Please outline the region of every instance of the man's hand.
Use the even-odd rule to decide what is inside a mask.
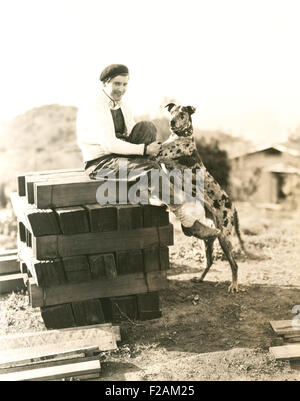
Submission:
[[[159,152],[161,149],[161,142],[156,141],[154,142],[153,142],[147,146],[146,155],[152,156],[156,156]]]

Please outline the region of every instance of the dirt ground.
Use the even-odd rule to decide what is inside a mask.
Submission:
[[[244,203],[238,205],[241,230],[249,250],[260,256],[259,260],[247,260],[239,250],[237,239],[234,239],[235,252],[239,266],[239,293],[233,295],[227,292],[231,277],[230,265],[222,259],[220,248],[216,246],[214,252],[216,260],[203,283],[191,282],[192,277],[200,277],[205,264],[201,245],[201,241],[184,237],[178,224],[174,221],[175,231],[175,245],[170,248],[171,267],[168,271],[169,288],[161,292],[161,302],[162,318],[143,322],[124,321],[121,325],[121,342],[117,351],[101,354],[102,375],[100,380],[140,380],[144,381],[161,380],[177,381],[182,380],[196,381],[207,380],[259,380],[263,381],[280,380],[299,380],[300,372],[292,369],[288,362],[276,362],[269,352],[269,347],[277,344],[277,336],[273,333],[269,324],[270,320],[293,319],[292,307],[300,303],[300,276],[299,272],[300,252],[299,240],[300,234],[300,214],[290,211],[271,210]],[[45,329],[38,310],[31,309],[28,305],[28,298],[26,294],[14,294],[0,297],[0,334],[11,332]]]

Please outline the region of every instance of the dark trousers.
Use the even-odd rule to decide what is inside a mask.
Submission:
[[[85,168],[86,173],[92,179],[103,181],[103,173],[110,170],[119,182],[121,176],[119,168],[122,163],[126,163],[128,173],[132,172],[137,178],[143,175],[147,175],[148,188],[144,189],[148,192],[148,203],[158,205],[163,205],[171,206],[172,212],[179,207],[179,198],[182,203],[182,189],[174,186],[170,181],[159,163],[155,161],[155,157],[152,159],[146,156],[132,155],[109,154],[94,160],[87,162]],[[144,143],[148,145],[156,140],[157,134],[157,130],[155,126],[152,122],[145,121],[141,121],[134,126],[128,137],[118,137],[132,143],[137,144]],[[153,183],[150,174],[159,172],[164,177]],[[170,190],[167,192],[170,196],[166,199],[163,195],[167,184]],[[177,196],[174,195],[176,190]]]
[[[136,161],[140,160],[142,166],[145,166],[145,164],[148,160],[148,158],[140,156],[134,155],[127,155],[109,154],[87,162],[86,161],[85,168],[85,173],[92,179],[96,179],[97,172],[104,168],[110,168],[117,163],[114,163],[122,159],[127,160],[125,159],[131,160],[136,159]],[[136,123],[128,137],[116,134],[118,138],[134,144],[144,144],[148,145],[156,140],[157,130],[155,126],[152,122],[146,121]],[[160,169],[160,165],[156,163],[155,167]],[[149,161],[151,168],[154,164]]]

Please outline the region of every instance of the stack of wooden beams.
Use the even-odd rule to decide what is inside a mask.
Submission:
[[[24,280],[24,276],[21,272],[17,254],[17,249],[12,249],[14,250],[9,250],[0,252],[0,295],[12,292],[12,291],[16,292],[21,290],[25,290]]]
[[[117,349],[117,343],[120,339],[120,333],[119,326],[113,326],[110,324],[92,326],[17,334],[12,334],[0,337],[0,381],[19,381],[54,380],[72,378],[72,379],[89,380],[99,378],[101,369],[100,362],[100,352],[109,351]]]
[[[298,321],[298,325],[293,324],[293,320],[281,320],[279,321],[270,321],[270,324],[273,330],[276,334],[282,338],[284,343],[292,343],[299,342],[300,344],[300,321]]]
[[[300,320],[297,321],[297,325],[293,324],[293,320],[282,320],[278,321],[270,321],[270,324],[274,332],[278,335],[281,340],[283,345],[268,348],[269,350],[276,360],[289,361],[292,368],[300,370]]]
[[[158,291],[167,287],[166,270],[169,266],[168,246],[173,244],[173,227],[169,222],[168,214],[164,207],[148,205],[108,205],[102,206],[96,203],[96,193],[99,183],[86,177],[83,171],[73,170],[58,170],[29,173],[18,177],[18,193],[11,194],[11,199],[18,222],[18,254],[21,261],[22,272],[29,274],[28,287],[32,307],[40,307],[42,316],[47,328],[59,328],[119,321],[125,319],[153,319],[161,316]]]

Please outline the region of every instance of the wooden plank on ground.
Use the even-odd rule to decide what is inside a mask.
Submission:
[[[138,249],[142,249],[147,247],[156,246],[173,245],[173,227],[171,224],[167,226],[144,228],[128,231],[119,231],[96,233],[87,233],[68,235],[58,235],[38,237],[33,237],[33,253],[35,258],[40,260],[68,256],[73,256],[85,254],[106,253],[125,250]]]
[[[85,327],[75,327],[67,329],[69,331],[73,331],[71,330],[77,331],[81,329],[82,330],[93,329],[97,329],[101,328],[101,329],[105,330],[109,329],[116,341],[121,341],[120,328],[120,326],[118,325],[112,325],[112,323],[105,323],[103,324],[89,325]],[[103,351],[103,348],[100,349]]]
[[[9,274],[20,273],[20,267],[17,255],[11,254],[12,255],[4,256],[0,256],[0,275]]]
[[[283,339],[285,343],[300,343],[300,334],[299,336],[291,337],[285,337],[284,335]]]
[[[18,194],[21,196],[25,196],[26,194],[25,177],[33,176],[39,176],[56,174],[61,173],[74,172],[85,171],[81,168],[75,168],[71,169],[67,169],[49,170],[30,172],[27,172],[22,174],[17,177],[18,185]]]
[[[96,194],[100,184],[98,180],[92,180],[88,177],[82,176],[84,177],[71,178],[73,177],[63,179],[49,180],[46,182],[34,183],[34,203],[39,208],[53,208],[69,206],[74,206],[88,204],[95,204],[97,200]]]
[[[300,319],[298,322],[299,327],[294,327],[293,325],[293,321],[291,320],[280,320],[278,321],[270,321],[270,324],[275,333],[279,335],[285,335],[283,336],[292,335],[299,335],[300,337]]]
[[[88,355],[99,350],[98,346],[93,346],[72,348],[67,344],[57,344],[53,344],[41,346],[35,346],[34,343],[31,347],[16,349],[4,350],[0,351],[0,370],[7,367],[28,365],[30,363],[45,359],[59,360],[68,357],[70,360],[70,357],[79,356],[77,357]]]
[[[291,369],[295,370],[300,371],[300,360],[292,360],[291,359],[290,364]]]
[[[26,371],[31,370],[35,370],[43,368],[60,366],[74,364],[72,363],[86,362],[92,360],[99,359],[99,356],[95,355],[86,355],[79,354],[70,356],[54,359],[50,359],[41,361],[33,362],[17,366],[13,366],[0,369],[0,375],[5,374]]]
[[[120,326],[113,325],[112,327],[113,333],[114,331],[115,338],[117,342],[121,341],[120,328]]]
[[[13,255],[17,255],[18,251],[17,249],[12,249],[8,250],[0,250],[0,257],[10,256]]]
[[[23,290],[25,290],[24,279],[24,274],[19,273],[17,274],[12,274],[4,275],[0,276],[0,294],[4,294],[9,293],[14,291],[15,292]]]
[[[42,367],[29,370],[24,370],[12,373],[0,374],[0,381],[38,381],[51,380],[70,377],[90,374],[100,372],[100,361],[98,357],[92,357],[82,362],[66,363],[60,365],[54,366]]]
[[[59,234],[61,233],[58,222],[57,217],[52,209],[37,209],[36,206],[28,204],[26,197],[21,197],[16,193],[12,192],[10,196],[14,212],[17,218],[33,235],[37,236]]]
[[[32,307],[40,307],[80,301],[89,299],[124,296],[155,291],[167,288],[168,284],[165,272],[161,271],[147,273],[146,274],[140,273],[121,275],[114,279],[106,279],[96,280],[89,282],[74,284],[70,284],[47,288],[41,288],[34,284],[29,283],[30,289],[30,301]]]
[[[96,373],[80,375],[79,377],[75,376],[73,377],[80,380],[81,381],[90,381],[98,379],[101,377],[101,373],[100,371]]]
[[[300,360],[300,343],[296,344],[291,344],[275,347],[270,347],[269,350],[274,356],[277,360]]]
[[[70,206],[72,207],[56,208],[55,213],[57,214],[62,234],[68,234],[85,233],[90,231],[89,227],[88,216],[86,209],[80,206]]]
[[[100,351],[107,351],[117,349],[116,341],[119,341],[119,328],[117,328],[110,323],[105,323],[107,324],[94,325],[82,327],[77,327],[55,330],[47,330],[35,332],[11,334],[3,336],[0,336],[0,350],[6,350],[11,349],[32,347],[33,343],[36,346],[43,346],[53,344],[66,344],[71,348],[75,348],[89,346],[98,346]]]

